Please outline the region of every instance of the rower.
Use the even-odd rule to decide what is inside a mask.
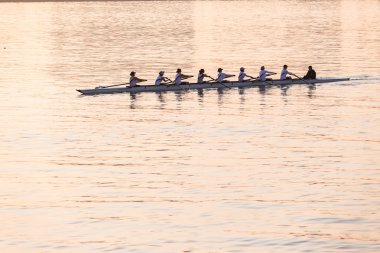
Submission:
[[[164,71],[160,71],[158,77],[156,78],[155,85],[161,85],[162,81],[164,82],[168,82],[172,80],[168,79],[170,78],[164,77],[164,73],[166,73]]]
[[[213,80],[216,80],[214,79],[210,76],[206,74],[205,75],[205,71],[204,69],[200,69],[199,72],[197,80],[197,83],[204,83],[207,81],[204,81],[204,77],[207,77]]]
[[[281,75],[280,80],[284,80],[293,79],[289,76],[286,75],[295,75],[287,70],[288,66],[286,65],[284,65],[282,71],[281,70]]]
[[[245,77],[249,77],[249,78],[253,79],[255,78],[251,76],[246,74],[244,71],[246,70],[244,69],[246,68],[242,67],[241,66],[240,71],[238,78],[238,81],[241,82],[250,81],[248,80],[244,80]]]
[[[193,77],[192,75],[187,75],[180,73],[182,72],[180,68],[178,68],[176,72],[177,73],[175,77],[175,85],[188,84],[188,82],[182,82],[182,80],[187,79]]]
[[[309,66],[308,68],[308,72],[307,73],[303,78],[304,79],[316,79],[316,73],[312,67],[313,66]]]
[[[142,79],[141,79],[135,76],[136,72],[134,71],[133,70],[130,74],[130,87],[135,87],[140,85],[137,85],[137,83],[146,81],[148,80]]]
[[[273,79],[269,78],[266,77],[272,75],[277,74],[277,73],[265,70],[265,66],[261,66],[261,71],[259,73],[259,77],[257,77],[261,80],[260,81],[272,80]]]
[[[223,70],[222,68],[218,68],[217,82],[218,81],[219,83],[226,82],[230,82],[227,80],[223,80],[226,78],[232,77],[236,75],[231,74],[227,74],[222,72]]]

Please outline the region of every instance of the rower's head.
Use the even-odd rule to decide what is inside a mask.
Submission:
[[[206,71],[204,69],[200,69],[199,72],[201,74],[202,74]]]
[[[242,72],[244,72],[245,68],[243,67],[241,67],[240,70]]]
[[[131,77],[135,76],[135,72],[133,70],[130,74],[130,76],[133,76]]]
[[[161,76],[163,76],[165,72],[164,71],[160,71],[159,74]]]
[[[309,66],[308,69],[311,70],[312,70],[312,66]]]
[[[179,67],[176,72],[177,73],[181,73],[181,69]]]
[[[218,72],[222,72],[223,69],[222,68],[218,68],[217,72],[218,70]]]
[[[283,68],[286,69],[289,67],[286,65],[284,65]]]
[[[265,66],[261,66],[261,70],[265,70]]]

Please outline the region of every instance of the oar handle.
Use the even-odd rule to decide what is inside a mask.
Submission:
[[[166,79],[170,82],[165,82],[162,84],[167,85],[171,85],[175,83],[170,79],[168,78]]]

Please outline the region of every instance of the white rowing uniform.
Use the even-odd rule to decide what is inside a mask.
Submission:
[[[248,75],[246,73],[241,71],[239,74],[238,78],[239,82],[243,82],[244,80],[244,78]]]
[[[197,83],[203,83],[204,75],[205,74],[200,73],[198,74]]]
[[[160,76],[160,75],[156,78],[155,85],[161,85],[162,79],[163,81],[163,76]]]
[[[181,83],[181,73],[177,73],[175,77],[175,83],[176,85],[180,85]]]
[[[259,77],[260,81],[265,81],[266,79],[267,74],[276,74],[273,72],[265,70],[261,70],[259,73]]]
[[[217,81],[219,82],[223,82],[224,79],[230,76],[231,76],[231,75],[223,73],[224,72],[218,72]]]
[[[282,69],[281,74],[280,80],[281,79],[282,80],[286,80],[286,78],[288,74],[292,75],[293,74],[286,69]]]
[[[136,77],[131,76],[130,79],[130,87],[135,87],[137,83],[137,81]]]

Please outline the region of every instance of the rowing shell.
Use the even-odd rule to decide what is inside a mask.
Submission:
[[[176,91],[198,89],[212,89],[233,88],[237,87],[241,88],[246,87],[258,87],[279,86],[283,87],[288,85],[297,84],[310,84],[325,83],[345,81],[351,80],[348,78],[335,78],[333,79],[315,79],[311,80],[309,79],[305,80],[295,79],[282,80],[260,81],[230,82],[224,83],[193,83],[177,85],[145,85],[134,87],[105,88],[99,87],[92,89],[81,89],[77,91],[84,95],[110,94],[113,93],[128,93],[151,92],[157,92]]]

